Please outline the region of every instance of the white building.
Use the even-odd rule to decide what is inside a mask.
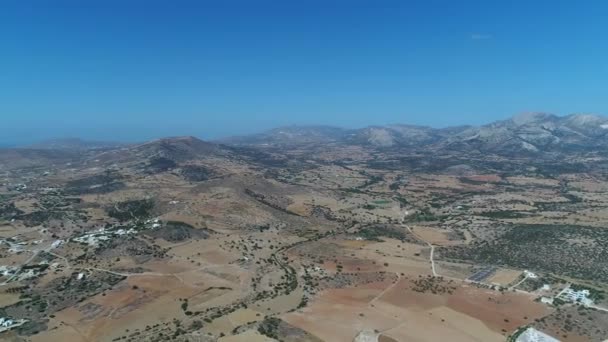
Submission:
[[[516,340],[516,342],[561,342],[553,337],[535,329],[529,326]]]
[[[541,303],[552,305],[553,303],[553,298],[545,297],[541,297],[540,302],[541,300]]]
[[[28,321],[24,319],[20,319],[16,320],[8,318],[2,317],[0,317],[0,333],[1,333],[10,329],[21,325],[27,322]]]
[[[578,291],[569,288],[564,292],[563,296],[567,299],[574,302],[579,302],[582,304],[587,306],[593,304],[593,301],[589,298],[590,292],[588,289],[585,289]]]
[[[0,326],[5,327],[9,327],[13,325],[14,321],[11,319],[0,317]]]

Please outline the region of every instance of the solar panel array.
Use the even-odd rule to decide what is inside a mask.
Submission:
[[[477,282],[481,282],[492,275],[496,272],[497,268],[492,266],[488,266],[490,267],[486,267],[472,275],[468,278],[469,280]]]

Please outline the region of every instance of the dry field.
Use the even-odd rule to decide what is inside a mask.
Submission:
[[[366,330],[378,332],[397,341],[433,341],[449,339],[455,341],[504,341],[506,335],[522,325],[531,323],[535,319],[551,313],[547,306],[531,301],[528,296],[510,293],[502,294],[495,291],[481,289],[464,285],[458,285],[454,293],[437,295],[412,291],[410,287],[410,279],[402,278],[396,283],[384,282],[350,288],[323,291],[308,307],[282,316],[287,322],[327,341],[350,341],[360,332]]]
[[[51,329],[55,338],[59,338],[61,331],[66,330],[66,334],[72,334],[75,329],[83,340],[110,341],[115,338],[121,336],[127,331],[135,331],[144,327],[162,323],[170,323],[173,318],[186,318],[180,306],[180,299],[188,299],[190,309],[196,310],[230,303],[241,291],[239,282],[231,282],[203,270],[179,272],[172,275],[162,275],[154,273],[130,276],[126,282],[109,291],[91,298],[74,307],[56,313],[54,321],[58,322],[55,329]],[[38,335],[41,340],[48,338],[46,333]]]
[[[485,280],[489,283],[495,284],[499,284],[505,286],[514,282],[522,273],[521,271],[501,268],[494,273],[490,278]]]
[[[519,328],[530,324],[570,342],[603,335],[604,312],[575,312],[568,304],[558,308],[535,301],[539,295],[553,295],[570,284],[605,292],[605,262],[601,249],[608,239],[604,231],[608,218],[608,186],[604,175],[567,171],[552,173],[554,167],[528,166],[496,157],[486,164],[486,156],[428,152],[371,148],[367,145],[314,144],[298,147],[209,146],[192,138],[176,138],[88,154],[77,164],[53,167],[45,177],[39,168],[4,174],[0,186],[0,236],[8,241],[0,246],[0,265],[43,270],[31,278],[0,286],[0,307],[16,318],[30,318],[34,321],[9,336],[17,341],[238,341],[334,342],[477,341],[502,341]],[[514,291],[500,291],[518,280],[525,268],[539,274],[539,280],[527,279]],[[564,312],[587,323],[571,330]],[[492,271],[475,285],[468,278],[483,269]],[[10,190],[8,184],[28,183],[27,190]],[[546,281],[551,283],[551,291],[537,290]],[[552,263],[543,256],[562,256]]]
[[[276,341],[263,335],[262,335],[255,331],[250,330],[243,333],[231,336],[227,336],[219,338],[217,342],[271,342]]]

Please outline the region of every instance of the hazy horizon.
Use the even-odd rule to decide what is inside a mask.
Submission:
[[[3,39],[0,82],[3,96],[0,107],[4,129],[0,144],[16,145],[63,137],[77,137],[90,140],[141,141],[165,136],[192,135],[208,140],[229,136],[250,134],[285,125],[325,125],[351,128],[399,123],[438,127],[485,124],[523,112],[576,113],[608,113],[604,80],[608,78],[607,26],[603,24],[608,8],[607,2],[591,1],[580,4],[564,1],[551,2],[551,6],[522,0],[503,3],[480,1],[378,1],[310,1],[303,3],[270,1],[217,3],[194,1],[163,2],[105,1],[4,2],[0,7],[0,35]]]
[[[193,133],[197,129],[187,130],[184,133],[177,131],[166,134],[161,134],[155,135],[150,132],[139,133],[135,135],[126,135],[123,139],[117,138],[116,132],[109,130],[97,135],[89,135],[86,130],[77,132],[78,135],[64,135],[40,137],[39,139],[7,140],[0,140],[0,148],[20,147],[43,142],[55,140],[72,139],[80,139],[84,141],[101,142],[132,143],[143,142],[161,138],[185,136],[193,136],[203,140],[213,141],[220,140],[224,138],[244,136],[265,132],[274,129],[284,127],[305,127],[322,126],[349,129],[359,129],[372,126],[386,126],[403,124],[404,125],[424,126],[434,128],[443,128],[459,126],[480,126],[499,121],[507,120],[515,116],[527,112],[521,112],[501,118],[478,124],[466,123],[464,122],[460,124],[439,126],[435,125],[414,124],[407,122],[393,122],[381,124],[371,124],[359,126],[342,126],[338,125],[309,123],[301,124],[294,123],[267,127],[257,130],[253,130],[215,135],[208,135]],[[575,113],[561,114],[542,112],[560,117],[577,114],[589,114],[598,115],[604,117],[604,114],[590,113]],[[140,135],[142,138],[135,138]],[[112,138],[105,138],[109,136]]]

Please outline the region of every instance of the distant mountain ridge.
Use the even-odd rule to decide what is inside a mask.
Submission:
[[[292,126],[276,128],[265,132],[246,136],[233,137],[210,142],[190,136],[162,138],[139,144],[127,144],[87,141],[75,138],[54,140],[19,148],[0,148],[0,163],[4,163],[6,167],[21,165],[42,165],[49,162],[64,163],[73,161],[109,163],[125,162],[138,163],[146,160],[165,165],[212,158],[237,158],[270,160],[277,163],[286,163],[267,149],[295,148],[315,154],[315,147],[326,148],[345,146],[353,146],[364,149],[393,151],[398,155],[403,152],[428,154],[453,153],[463,156],[495,155],[510,158],[547,158],[558,161],[565,156],[592,158],[596,156],[608,157],[608,117],[588,114],[574,114],[562,117],[545,113],[524,113],[508,119],[480,126],[462,126],[442,128],[401,124],[350,129],[327,126]]]
[[[105,141],[98,141],[86,140],[78,138],[61,138],[57,139],[52,139],[28,145],[22,146],[19,147],[30,149],[37,149],[70,150],[85,150],[96,149],[113,148],[125,145],[124,143]]]
[[[276,128],[260,133],[249,135],[229,137],[217,140],[220,143],[250,145],[256,144],[260,145],[277,144],[290,144],[288,145],[298,144],[330,142],[345,138],[350,130],[338,127],[318,125],[306,126],[300,126],[294,125]]]
[[[443,149],[465,149],[503,154],[508,153],[522,153],[561,152],[608,147],[608,118],[599,115],[583,114],[574,114],[562,117],[545,113],[524,113],[508,119],[480,126],[463,126],[443,128],[400,124],[383,126],[371,126],[359,129],[346,129],[323,126],[293,126],[273,129],[263,133],[234,138],[224,139],[221,143],[240,145],[253,145],[286,146],[302,144],[319,144],[324,143],[353,144],[378,148],[398,148],[409,147]]]

